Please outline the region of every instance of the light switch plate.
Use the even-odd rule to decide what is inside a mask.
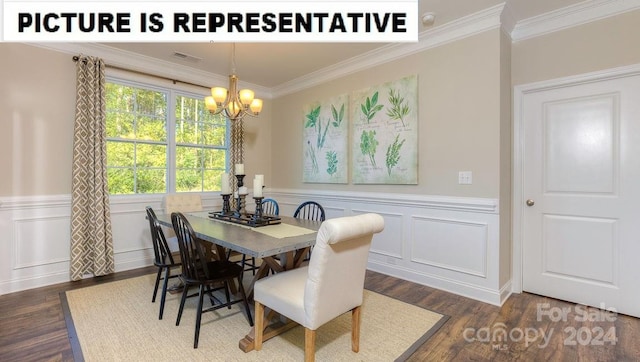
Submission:
[[[460,171],[459,174],[459,184],[464,185],[468,185],[472,184],[472,171]]]

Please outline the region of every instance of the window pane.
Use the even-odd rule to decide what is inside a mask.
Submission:
[[[112,138],[120,138],[131,139],[135,138],[134,129],[134,115],[129,113],[113,112],[108,111],[106,114],[106,123],[107,137]]]
[[[196,124],[192,122],[188,121],[179,121],[176,124],[176,143],[194,144],[198,144],[199,134],[199,130]]]
[[[204,160],[203,168],[208,169],[218,169],[221,173],[225,168],[225,151],[217,149],[203,149],[202,153]]]
[[[219,146],[225,146],[226,131],[226,127],[217,125],[212,123],[204,123],[203,126],[203,141],[202,139],[203,144]]]
[[[176,115],[175,113],[176,120],[180,120],[197,121],[197,108],[198,102],[205,103],[196,99],[183,96],[178,96],[176,100]]]
[[[181,169],[177,168],[176,171],[176,191],[179,192],[202,191],[202,170],[198,169]]]
[[[108,185],[109,193],[112,194],[134,194],[134,172],[133,168],[107,168]]]
[[[204,170],[204,191],[221,191],[221,178],[222,170]]]
[[[136,167],[153,167],[166,168],[166,145],[138,144],[136,150]]]
[[[115,166],[120,167],[124,166],[133,167],[135,163],[134,160],[134,144],[129,142],[107,141],[107,167],[111,167]],[[132,183],[133,185],[133,178]]]
[[[145,140],[162,141],[166,141],[166,124],[165,119],[153,117],[144,116],[140,116],[137,121],[137,135],[136,133],[137,139]]]
[[[142,168],[138,168],[137,172],[136,193],[164,193],[166,190],[166,169],[158,169]]]
[[[200,150],[199,148],[189,147],[182,147],[178,146],[176,149],[176,168],[180,168],[183,169],[188,168],[193,169],[201,167]]]
[[[112,83],[106,83],[106,110],[120,110],[126,112],[134,112],[135,97],[134,96],[135,92],[134,88],[123,85],[116,84]]]
[[[157,108],[166,108],[166,102],[164,94],[154,91],[150,90],[138,89],[137,94],[136,100],[138,107],[138,113],[144,115],[156,115]],[[156,102],[159,104],[156,108]],[[161,96],[157,96],[160,94]]]

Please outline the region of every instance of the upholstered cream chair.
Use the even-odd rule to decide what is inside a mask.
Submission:
[[[175,194],[167,194],[164,199],[164,206],[166,214],[170,214],[174,212],[193,212],[202,211],[203,209],[201,196],[199,194],[181,193],[177,193]]]
[[[173,194],[167,194],[164,198],[164,213],[168,215],[174,212],[183,212],[181,213],[203,211],[202,200],[200,194],[180,193]],[[168,243],[171,251],[179,251],[177,238],[173,229],[168,227],[165,231]]]
[[[265,306],[305,327],[305,361],[313,361],[315,354],[315,337],[317,328],[348,311],[352,311],[352,351],[358,352],[359,346],[360,311],[363,300],[364,281],[369,251],[373,235],[384,229],[384,219],[378,214],[369,213],[362,215],[329,219],[323,222],[318,232],[314,249],[308,266],[279,273],[256,281],[254,289],[255,311],[255,350],[262,349]]]

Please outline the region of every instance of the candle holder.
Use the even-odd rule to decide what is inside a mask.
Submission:
[[[245,210],[246,202],[246,194],[238,194],[237,204],[236,215],[240,217],[246,214],[246,208]]]
[[[237,188],[238,194],[237,198],[235,198],[234,202],[234,206],[236,209],[236,214],[239,216],[244,214],[244,200],[243,196],[241,201],[240,188],[244,186],[244,182],[243,181],[246,175],[242,174],[235,175],[235,176],[237,180]]]
[[[231,194],[221,194],[223,201],[222,212],[221,210],[222,215],[227,215],[231,214],[230,200]]]
[[[263,212],[262,201],[265,197],[253,197],[255,201],[256,205],[255,210],[253,217],[254,222],[255,221],[259,221],[263,219]]]

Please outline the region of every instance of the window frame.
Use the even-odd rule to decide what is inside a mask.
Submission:
[[[168,84],[163,85],[155,84],[151,82],[128,79],[127,77],[107,75],[106,82],[125,86],[140,88],[147,90],[164,93],[167,97],[166,124],[166,143],[159,141],[145,140],[141,143],[166,145],[166,178],[165,182],[166,188],[165,192],[161,193],[141,193],[135,192],[131,194],[110,194],[110,197],[126,197],[150,195],[161,195],[171,193],[189,193],[212,194],[219,194],[220,191],[176,191],[177,180],[176,165],[176,148],[178,144],[176,141],[176,115],[177,97],[181,96],[189,98],[193,98],[204,101],[205,94],[183,87],[179,87],[176,83],[172,86]],[[230,146],[231,124],[229,119],[225,117],[225,127],[224,144],[221,146],[215,145],[199,148],[210,149],[217,149],[225,151],[225,164],[223,172],[228,172],[229,168],[231,145]],[[107,137],[106,142],[115,141],[128,142],[128,139],[113,138]],[[130,142],[133,143],[138,139],[131,139]]]

